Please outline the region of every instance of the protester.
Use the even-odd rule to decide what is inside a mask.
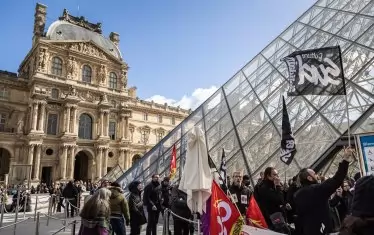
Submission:
[[[112,184],[111,182],[111,187],[109,188],[111,192],[110,203],[110,212],[111,210],[110,219],[110,223],[112,227],[113,232],[117,235],[125,235],[125,222],[126,220],[126,225],[127,227],[130,223],[130,218],[128,206],[126,199],[125,199],[121,188],[119,184],[115,182],[113,182]]]
[[[173,213],[177,215],[177,216],[173,215],[174,227],[174,235],[188,235],[190,232],[190,225],[189,221],[183,220],[185,219],[189,220],[192,218],[192,214],[187,204],[187,194],[184,192],[178,189],[179,185],[177,185],[172,188],[172,193],[171,197],[172,197],[171,209]]]
[[[94,195],[87,201],[82,210],[80,214],[81,218],[82,218],[81,222],[81,226],[79,231],[79,235],[107,235],[111,234],[109,218],[110,214],[110,209],[109,200],[111,195],[111,191],[105,188],[102,188],[94,193]]]
[[[141,198],[142,189],[142,184],[138,181],[134,181],[128,186],[129,192],[130,190],[129,201],[130,223],[130,235],[140,235],[141,231],[141,228],[143,224],[147,223]]]
[[[257,194],[255,194],[255,198],[257,201],[267,224],[271,230],[282,233],[287,233],[289,232],[285,222],[285,214],[284,205],[285,207],[284,196],[281,186],[281,182],[276,169],[272,167],[267,167],[264,172],[264,177],[257,190]]]
[[[341,186],[348,171],[349,164],[354,156],[351,148],[346,148],[343,155],[343,160],[340,164],[336,174],[331,178],[322,183],[319,184],[317,176],[312,169],[302,169],[299,174],[299,177],[302,188],[298,190],[295,196],[295,203],[299,222],[302,229],[303,235],[314,235],[325,234],[333,232],[332,219],[330,215],[329,203],[329,199],[334,192]]]
[[[245,217],[248,206],[251,193],[248,187],[244,186],[244,184],[242,184],[242,176],[241,172],[234,172],[233,175],[233,182],[231,186],[229,188],[229,193],[230,191],[229,198],[231,195],[231,199],[233,203],[235,203],[239,210],[241,214]]]
[[[146,235],[157,235],[157,225],[159,217],[161,210],[161,188],[159,180],[159,176],[158,174],[154,174],[153,176],[152,174],[152,181],[145,187],[144,191],[143,200],[144,204],[147,208],[148,216],[148,222],[146,231]]]
[[[62,194],[65,199],[68,202],[66,208],[65,207],[67,217],[69,217],[69,207],[70,209],[70,216],[73,217],[75,213],[74,213],[77,206],[77,198],[79,194],[78,190],[71,180],[68,183],[63,190],[63,192]]]
[[[339,235],[374,235],[374,205],[373,201],[374,197],[374,176],[366,176],[360,179],[356,183],[355,188],[355,192],[352,203],[352,215],[348,216],[344,221],[341,229]]]

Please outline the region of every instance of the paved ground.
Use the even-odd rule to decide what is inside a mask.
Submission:
[[[56,232],[63,227],[63,220],[58,220],[50,219],[48,227],[47,224],[47,220],[44,216],[40,218],[39,235],[50,235]],[[25,219],[31,218],[27,220],[18,224],[16,228],[16,235],[32,235],[36,234],[36,222],[34,222],[33,213],[26,213]],[[14,214],[4,214],[4,219],[3,226],[6,226],[10,224],[14,223],[15,218]],[[14,225],[0,230],[0,235],[14,235]],[[72,234],[72,226],[70,226],[64,231],[57,233],[60,235],[68,235]],[[71,223],[75,220],[80,220],[81,219],[78,217],[67,219],[67,223]],[[162,224],[159,224],[158,229],[158,234],[162,235]],[[64,219],[63,214],[57,214],[53,217]],[[76,228],[76,234],[78,234],[80,224],[78,221]],[[18,221],[22,221],[24,218],[23,213],[21,213]],[[145,225],[141,234],[141,235],[145,235]],[[130,234],[130,230],[131,229],[127,228],[127,233],[125,234]],[[160,223],[162,222],[160,219]]]

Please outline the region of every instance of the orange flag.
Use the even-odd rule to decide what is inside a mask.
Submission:
[[[173,179],[175,177],[177,168],[176,159],[177,158],[176,149],[175,145],[174,144],[172,151],[171,161],[170,166],[170,179]]]
[[[248,220],[249,218],[250,225],[251,225],[258,228],[268,228],[267,224],[257,203],[254,196],[252,195],[250,198],[249,205],[246,213]]]
[[[210,234],[222,234],[239,235],[241,230],[241,217],[239,211],[216,182],[213,180],[212,188],[211,201],[210,224]]]

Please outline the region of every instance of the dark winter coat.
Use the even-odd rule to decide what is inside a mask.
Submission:
[[[270,218],[271,215],[275,213],[279,212],[283,213],[282,207],[284,206],[284,196],[283,192],[279,186],[275,187],[274,183],[272,181],[268,180],[263,180],[261,184],[258,187],[258,191],[256,196],[255,194],[255,198],[259,205],[268,226],[272,229],[273,224]]]
[[[70,182],[64,187],[66,188],[64,188],[62,193],[64,198],[68,199],[77,198],[79,192],[77,188],[74,184]]]
[[[177,186],[172,188],[172,192],[171,196],[172,200],[171,207],[172,212],[173,212],[179,216],[184,218],[189,219],[193,216],[192,215],[191,211],[187,205],[187,194],[180,190],[179,190]],[[175,220],[178,220],[179,218],[175,216],[173,216],[174,221]]]
[[[235,186],[234,184],[230,186],[229,190],[232,198],[231,199],[236,205],[242,215],[246,215],[246,212],[249,205],[249,201],[251,193],[248,187],[244,186],[239,186],[241,187]]]
[[[349,163],[347,161],[343,161],[339,166],[338,170],[334,176],[320,184],[314,184],[303,186],[295,195],[295,203],[299,222],[303,230],[303,235],[319,235],[324,234],[331,233],[333,229],[332,219],[330,213],[329,200],[331,196],[340,186],[343,182],[346,175],[347,175]]]
[[[162,198],[162,207],[165,208],[170,208],[170,193],[171,189],[169,185],[165,186],[163,183],[161,188]]]
[[[161,205],[162,199],[161,186],[159,182],[155,183],[156,182],[151,182],[145,187],[144,191],[143,200],[144,205],[146,206],[148,211],[151,211],[153,206],[156,206],[158,210],[162,210]]]
[[[147,220],[144,212],[143,203],[141,197],[141,193],[137,188],[140,182],[139,183],[135,182],[131,183],[130,182],[129,188],[130,194],[128,199],[128,203],[130,216],[130,225],[133,227],[137,227],[147,223]]]

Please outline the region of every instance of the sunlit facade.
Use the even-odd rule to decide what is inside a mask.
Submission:
[[[331,46],[340,45],[342,50],[344,71],[347,82],[346,86],[351,128],[353,133],[374,131],[374,105],[374,69],[373,65],[374,51],[374,2],[367,0],[322,0],[317,2],[229,80],[157,145],[145,155],[143,159],[117,180],[125,186],[134,179],[145,181],[150,180],[150,175],[156,172],[164,176],[169,174],[171,148],[175,143],[178,154],[178,171],[186,153],[186,135],[193,126],[200,126],[205,133],[208,152],[217,165],[219,165],[222,149],[225,149],[229,175],[234,170],[242,170],[256,181],[258,174],[268,166],[274,166],[279,170],[281,177],[291,178],[302,168],[311,166],[320,171],[341,149],[343,144],[346,144],[348,123],[345,96],[308,96],[286,97],[286,101],[291,123],[296,141],[297,153],[291,165],[287,167],[279,160],[280,150],[282,111],[282,95],[286,95],[289,85],[287,79],[288,73],[286,65],[280,60],[294,51]]]
[[[35,184],[41,181],[46,183],[76,179],[93,181],[100,179],[114,167],[125,170],[129,168],[166,135],[190,113],[190,111],[168,105],[145,101],[138,98],[136,88],[128,86],[128,65],[124,60],[119,49],[120,37],[113,31],[107,38],[102,34],[101,25],[88,22],[84,17],[74,17],[65,10],[60,18],[46,28],[47,7],[38,3],[35,8],[34,31],[31,48],[20,65],[18,73],[0,71],[0,181],[8,180],[10,184],[31,180]]]

